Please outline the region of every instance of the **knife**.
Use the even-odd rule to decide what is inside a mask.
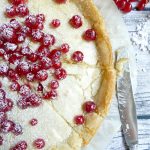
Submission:
[[[133,91],[131,82],[130,71],[129,62],[127,62],[126,65],[123,75],[118,78],[117,83],[117,87],[116,85],[117,91],[117,97],[119,110],[121,122],[122,124],[123,133],[125,138],[126,143],[130,150],[137,150],[138,138],[138,131],[137,122],[136,107],[135,105]]]

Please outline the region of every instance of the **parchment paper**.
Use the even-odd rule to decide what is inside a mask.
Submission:
[[[113,2],[113,0],[93,0],[96,2],[95,3],[100,10],[104,18],[106,24],[106,28],[110,38],[112,46],[114,52],[119,49],[123,50],[120,56],[121,57],[129,58],[130,67],[132,68],[131,77],[133,88],[134,93],[136,90],[136,66],[134,60],[135,60],[134,57],[135,56],[131,45],[129,35],[126,27],[123,21],[122,16],[122,15],[118,10]],[[115,95],[112,103],[109,114],[106,118],[102,124],[102,125],[96,135],[92,140],[91,143],[83,150],[106,150],[108,145],[111,141],[116,132],[119,131],[119,130],[121,126],[119,114],[118,110],[118,106],[117,101]]]

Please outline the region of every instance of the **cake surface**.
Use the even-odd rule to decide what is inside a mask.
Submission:
[[[0,149],[5,150],[32,150],[36,149],[53,150],[79,150],[89,142],[96,132],[97,129],[106,115],[110,104],[115,84],[115,74],[112,57],[112,52],[109,40],[105,31],[103,20],[91,0],[28,0],[28,2],[24,0],[19,0],[22,4],[14,4],[17,0],[10,0],[10,4],[7,0],[1,0],[0,17],[0,44],[0,66],[0,81],[1,85],[0,92]],[[34,20],[40,13],[46,18],[37,24],[29,21]],[[13,29],[16,27],[11,24],[13,18],[20,23],[19,29]],[[24,33],[23,27],[31,28],[31,33]],[[10,6],[14,6],[16,10],[15,15],[10,11]],[[35,71],[34,64],[40,65],[40,69]],[[28,9],[23,16],[18,12],[23,10]],[[48,42],[45,40],[47,36],[51,39]],[[20,39],[17,36],[24,34]],[[25,7],[20,10],[19,7]],[[12,71],[16,72],[12,75]],[[10,34],[12,30],[13,35]],[[34,57],[30,57],[34,54]]]

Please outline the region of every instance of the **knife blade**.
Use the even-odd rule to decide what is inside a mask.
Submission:
[[[119,110],[121,122],[122,124],[123,133],[125,138],[126,143],[129,147],[131,149],[137,149],[133,147],[138,144],[138,133],[137,120],[136,109],[133,92],[132,86],[131,82],[130,71],[129,63],[127,61],[126,68],[124,71],[123,75],[118,78],[117,83],[117,97]]]

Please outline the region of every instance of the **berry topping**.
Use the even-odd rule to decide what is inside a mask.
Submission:
[[[21,97],[17,102],[17,106],[21,109],[25,109],[29,107],[29,105],[26,100],[26,97]]]
[[[25,56],[27,56],[31,54],[32,52],[32,51],[29,46],[25,46],[27,45],[23,46],[22,46],[20,50],[20,53]]]
[[[15,31],[19,31],[21,28],[21,26],[19,22],[15,19],[11,19],[10,21],[10,25]]]
[[[1,106],[0,110],[4,112],[6,112],[12,110],[13,107],[13,103],[11,99],[7,99],[7,97],[5,100],[1,102]]]
[[[31,54],[32,52],[32,51],[29,46],[25,46],[27,45],[23,46],[22,46],[20,50],[20,53],[25,56],[27,56]]]
[[[30,82],[32,82],[34,79],[34,74],[30,73],[29,72],[26,76],[26,79]]]
[[[27,85],[23,85],[21,86],[19,91],[20,95],[24,96],[28,96],[31,92],[30,87]]]
[[[38,58],[37,54],[36,53],[32,53],[29,55],[27,55],[27,59],[31,61],[32,62],[36,62]]]
[[[6,12],[5,13],[7,17],[12,18],[16,16],[17,15],[16,8],[15,6],[9,6],[6,8]]]
[[[80,125],[84,124],[85,123],[85,119],[83,115],[79,115],[75,117],[74,120],[75,124]]]
[[[21,29],[21,33],[26,35],[29,36],[30,36],[32,32],[31,28],[30,28],[27,26],[23,26]]]
[[[4,44],[4,48],[7,54],[8,53],[13,53],[17,50],[18,46],[16,44],[7,42]]]
[[[25,56],[27,56],[33,53],[32,52],[32,51],[29,46],[22,46],[20,50],[20,53]]]
[[[126,2],[125,6],[121,9],[123,11],[121,12],[128,13],[132,10],[132,6],[130,2]]]
[[[66,3],[67,0],[55,0],[56,3],[61,4]]]
[[[61,80],[65,79],[67,75],[67,73],[65,69],[61,68],[59,70],[58,68],[55,72],[55,75],[56,79]]]
[[[34,118],[35,119],[30,120],[29,123],[33,126],[37,125],[38,121],[38,120]]]
[[[18,75],[14,70],[10,69],[8,71],[8,76],[10,80],[15,81],[19,79],[19,76]]]
[[[7,117],[7,116],[5,112],[1,111],[0,112],[0,123],[1,123],[8,118]]]
[[[38,23],[43,23],[45,21],[45,17],[44,14],[39,14],[37,15],[36,16],[36,17],[38,21]]]
[[[54,29],[55,28],[59,27],[61,23],[60,24],[60,20],[56,19],[54,19],[53,21],[52,19],[51,25]]]
[[[46,70],[41,70],[37,72],[35,77],[36,77],[37,80],[41,81],[45,81],[48,77],[48,72],[47,74]]]
[[[25,41],[26,37],[27,36],[23,33],[19,32],[15,35],[17,35],[16,39],[16,43],[23,43]]]
[[[140,11],[140,10],[144,10],[144,9],[146,5],[146,3],[142,1],[140,1],[136,7],[136,9]]]
[[[67,53],[68,52],[70,48],[68,44],[66,43],[64,44],[62,44],[60,48],[61,52],[63,53]]]
[[[0,136],[0,146],[3,145],[4,140],[2,136]]]
[[[5,52],[6,51],[2,48],[0,48],[0,56],[4,56]]]
[[[69,22],[72,27],[78,29],[76,28],[80,28],[82,25],[82,21],[80,16],[78,15],[76,15],[72,17]]]
[[[35,15],[30,15],[26,18],[25,22],[26,26],[27,26],[32,29],[37,29],[38,25],[38,21]]]
[[[60,60],[58,59],[53,59],[52,64],[52,65],[54,69],[58,69],[61,68],[62,64]]]
[[[2,89],[0,89],[0,100],[4,100],[6,95],[5,91]]]
[[[43,86],[40,82],[37,88],[38,93],[39,92],[43,92]]]
[[[56,99],[57,95],[57,94],[56,90],[52,90],[49,92],[47,92],[43,94],[43,98],[46,99],[53,99],[51,100]]]
[[[20,89],[20,84],[19,83],[15,81],[16,82],[14,82],[10,85],[10,89],[13,91],[19,91]]]
[[[41,98],[37,95],[33,93],[28,97],[27,98],[26,100],[29,105],[29,106],[34,107],[38,107],[42,102]]]
[[[121,10],[124,8],[125,8],[125,6],[127,2],[126,0],[120,0],[115,2],[118,8]]]
[[[17,136],[21,134],[22,134],[22,126],[18,124],[15,124],[13,130],[12,129],[13,134]]]
[[[19,4],[21,5],[18,5],[17,10],[16,8],[17,13],[20,17],[24,17],[28,15],[29,14],[29,10],[27,6],[28,5],[23,4]]]
[[[87,101],[83,106],[84,111],[88,113],[94,112],[96,108],[96,104],[92,101]]]
[[[2,76],[7,74],[9,66],[8,68],[8,65],[4,64],[3,64],[1,65],[0,66],[0,77],[2,74]]]
[[[56,59],[60,59],[61,55],[61,51],[56,49],[52,50],[49,55],[49,56],[52,60]]]
[[[52,67],[52,63],[51,59],[50,59],[47,57],[43,57],[40,62],[42,69],[46,69],[46,70],[51,68]]]
[[[11,132],[14,128],[14,123],[13,122],[9,120],[6,120],[2,122],[0,129],[1,132],[6,133]]]
[[[38,149],[42,149],[45,145],[45,141],[43,139],[39,138],[40,139],[36,139],[33,143],[33,146]]]
[[[44,46],[40,46],[37,51],[37,53],[40,59],[45,56],[48,56],[50,52],[49,48],[48,48]]]
[[[50,46],[54,45],[55,41],[55,37],[54,36],[49,34],[45,34],[43,37],[42,44],[45,46]]]
[[[17,5],[27,2],[27,0],[9,0],[11,4],[12,3],[13,5]]]
[[[34,75],[35,74],[39,71],[40,71],[41,67],[42,66],[37,63],[33,64],[31,66],[31,71]]]
[[[11,27],[6,26],[6,27],[3,28],[1,32],[1,36],[6,40],[9,42],[13,42],[16,38],[15,30]]]
[[[59,82],[56,80],[52,80],[50,83],[51,90],[52,89],[57,89],[59,86]]]
[[[2,87],[2,83],[0,81],[0,89]]]
[[[89,30],[86,30],[83,36],[83,38],[87,41],[92,41],[96,40],[96,34],[95,30],[91,29],[87,29]]]
[[[23,141],[20,142],[10,149],[11,150],[27,150],[27,142]]]
[[[75,51],[72,56],[72,60],[76,62],[82,62],[84,58],[84,56],[82,52],[80,51]]]
[[[38,42],[42,42],[42,39],[44,34],[41,30],[37,29],[38,30],[32,30],[32,38],[33,40]]]
[[[16,70],[19,75],[25,75],[29,73],[30,71],[30,66],[28,62],[23,61],[21,62],[17,65]]]

